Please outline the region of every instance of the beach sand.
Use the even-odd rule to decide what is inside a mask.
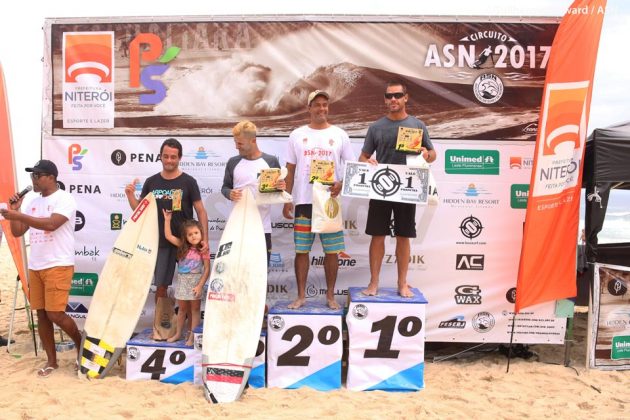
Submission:
[[[511,359],[510,372],[506,373],[507,359],[490,345],[483,346],[486,351],[468,352],[457,358],[437,363],[432,360],[436,356],[455,353],[467,345],[440,345],[432,342],[426,350],[425,390],[409,393],[355,392],[344,389],[330,392],[320,392],[309,389],[290,390],[278,389],[248,389],[238,403],[211,405],[204,399],[201,387],[190,384],[173,385],[152,381],[129,382],[124,379],[124,363],[103,380],[78,379],[74,370],[74,351],[59,353],[60,368],[44,379],[37,376],[36,371],[46,363],[41,352],[35,357],[25,311],[16,311],[15,343],[8,354],[5,347],[0,347],[0,419],[106,418],[113,419],[133,418],[162,419],[179,418],[212,418],[216,417],[269,419],[322,418],[357,418],[361,419],[436,418],[630,418],[630,371],[612,372],[585,369],[586,347],[586,313],[576,316],[575,341],[571,353],[572,367],[564,367],[564,346],[554,345],[529,346],[537,355],[527,360],[520,358]],[[0,335],[7,337],[11,313],[16,273],[5,242],[0,247]],[[18,298],[18,307],[23,307],[23,300]]]

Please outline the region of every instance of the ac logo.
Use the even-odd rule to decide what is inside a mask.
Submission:
[[[169,67],[168,63],[177,57],[180,51],[178,47],[170,47],[161,55],[163,47],[162,41],[156,34],[148,33],[140,33],[133,39],[129,45],[129,86],[132,88],[140,88],[141,83],[144,88],[155,91],[150,94],[140,94],[140,104],[145,105],[155,105],[161,102],[166,96],[166,87],[162,81],[153,79],[154,76],[160,76],[165,73]],[[141,70],[141,62],[154,62],[157,61],[160,63],[147,65]]]
[[[456,270],[483,270],[484,268],[485,255],[481,254],[456,254]]]

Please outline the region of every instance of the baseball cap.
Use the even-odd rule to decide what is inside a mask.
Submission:
[[[48,160],[39,160],[33,167],[25,168],[25,172],[45,173],[50,174],[56,177],[58,176],[58,170],[56,166],[52,161]]]
[[[322,90],[315,90],[308,95],[307,106],[310,106],[312,101],[318,96],[323,96],[327,99],[329,99],[329,94],[326,92]]]

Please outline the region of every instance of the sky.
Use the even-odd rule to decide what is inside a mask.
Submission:
[[[3,22],[0,26],[0,60],[4,70],[10,108],[15,156],[19,185],[23,187],[30,182],[22,168],[30,166],[40,158],[44,37],[42,29],[45,18],[123,16],[186,16],[275,14],[328,15],[352,14],[359,15],[410,15],[487,16],[490,21],[492,16],[562,16],[571,4],[569,0],[483,0],[477,1],[443,0],[439,2],[431,2],[414,0],[393,2],[378,0],[351,1],[321,0],[314,2],[266,0],[237,0],[230,2],[216,2],[192,0],[175,2],[157,2],[153,0],[113,0],[97,3],[80,0],[46,1],[37,0],[20,9],[14,7],[3,13]],[[608,0],[598,57],[588,131],[630,119],[630,57],[627,53],[627,41],[630,37],[630,0]]]

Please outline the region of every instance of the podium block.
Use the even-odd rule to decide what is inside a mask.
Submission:
[[[266,330],[262,330],[255,357],[252,363],[252,368],[249,375],[248,384],[253,388],[264,388],[266,381]],[[201,353],[203,340],[203,325],[200,325],[193,330],[194,338],[194,348]],[[201,374],[201,357],[195,367],[195,384],[202,385]]]
[[[152,329],[146,329],[127,342],[126,380],[158,380],[162,382],[178,384],[184,382],[195,382],[195,365],[201,365],[201,353],[192,346],[186,346],[184,339],[174,343],[168,343],[164,341],[155,341],[151,339]]]
[[[427,301],[418,289],[411,289],[414,293],[414,298],[401,298],[395,288],[381,288],[378,296],[364,296],[361,292],[362,288],[349,288],[350,303],[346,319],[349,340],[347,388],[353,390],[413,391],[424,388],[424,370],[425,312]]]
[[[308,302],[299,309],[293,310],[286,308],[290,301],[279,301],[269,312],[267,334],[267,386],[293,389],[307,386],[317,390],[326,391],[341,388],[342,330],[342,321],[343,309],[331,310],[322,303]]]

